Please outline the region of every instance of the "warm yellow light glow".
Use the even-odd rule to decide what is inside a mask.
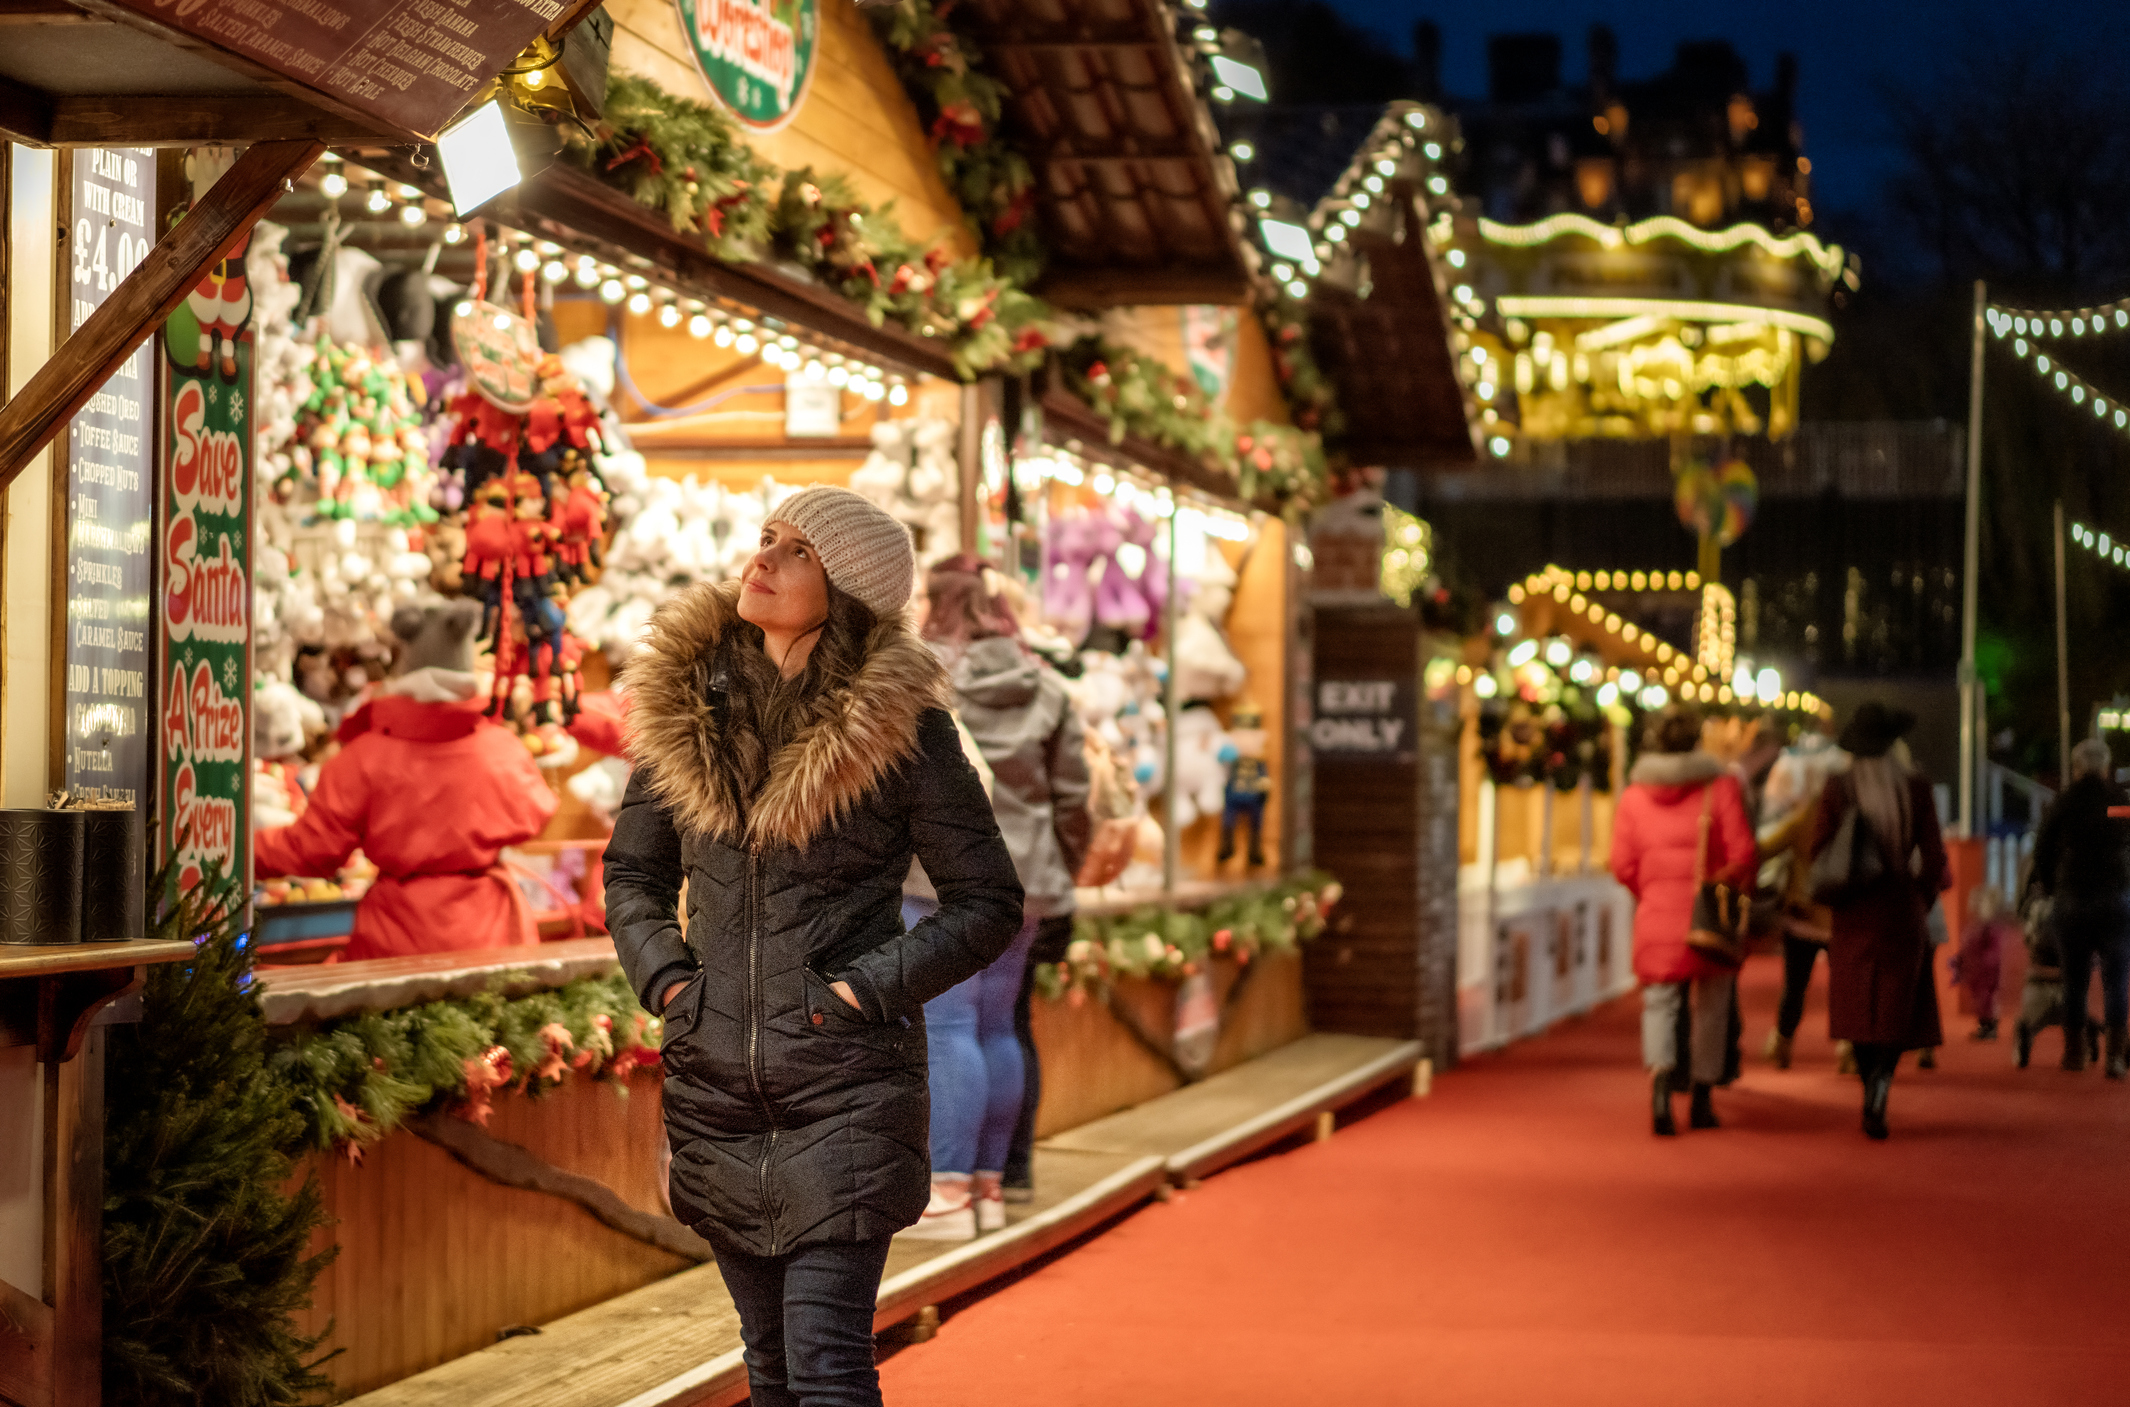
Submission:
[[[1831,277],[1839,274],[1846,262],[1846,252],[1802,231],[1778,237],[1757,224],[1742,223],[1719,230],[1703,229],[1671,215],[1654,216],[1621,229],[1576,212],[1564,212],[1527,225],[1509,225],[1482,218],[1478,222],[1481,235],[1490,242],[1511,247],[1533,247],[1570,235],[1584,237],[1608,249],[1642,244],[1661,238],[1673,238],[1706,252],[1723,253],[1750,242],[1774,257],[1786,259],[1804,256]]]
[[[1647,316],[1676,320],[1731,324],[1756,322],[1809,336],[1831,345],[1835,331],[1826,320],[1787,310],[1717,302],[1634,297],[1599,297],[1544,295],[1502,295],[1497,304],[1503,317],[1542,318],[1637,318]]]

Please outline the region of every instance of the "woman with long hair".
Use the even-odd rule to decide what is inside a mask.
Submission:
[[[1677,1059],[1677,1022],[1688,1005],[1691,1086],[1690,1127],[1719,1128],[1711,1091],[1724,1077],[1736,969],[1692,946],[1689,936],[1698,881],[1722,881],[1741,886],[1755,873],[1756,853],[1738,782],[1715,757],[1700,749],[1702,717],[1692,705],[1671,704],[1649,722],[1643,755],[1636,761],[1614,816],[1611,867],[1614,877],[1636,897],[1632,960],[1642,986],[1644,1062],[1652,1078],[1652,1129],[1659,1136],[1676,1134],[1671,1105],[1672,1075]]]
[[[1857,813],[1851,844],[1876,846],[1879,872],[1832,897],[1829,949],[1829,1031],[1834,1039],[1850,1041],[1863,1090],[1862,1129],[1869,1138],[1886,1139],[1890,1085],[1902,1052],[1943,1044],[1927,915],[1950,876],[1931,784],[1913,765],[1902,738],[1916,722],[1913,714],[1869,701],[1859,706],[1838,741],[1853,760],[1848,771],[1829,780],[1822,793],[1812,847],[1815,859],[1837,841],[1845,815]]]
[[[755,1407],[872,1407],[880,1402],[871,1319],[891,1236],[919,1219],[930,1193],[924,1004],[996,961],[1021,926],[1022,892],[979,780],[960,748],[945,671],[903,620],[916,569],[907,530],[854,492],[817,485],[775,509],[741,582],[693,587],[662,606],[646,648],[626,669],[635,771],[606,855],[606,899],[618,955],[642,1003],[664,1017],[664,1113],[672,1151],[670,1198],[676,1216],[709,1240],[739,1313]],[[915,856],[939,892],[938,911],[906,931],[900,913],[902,882]]]
[[[922,635],[950,672],[960,717],[993,775],[992,806],[1025,893],[1021,931],[998,961],[927,1004],[926,1022],[930,1040],[932,1198],[913,1236],[960,1240],[1004,1226],[1008,1174],[1028,1178],[1028,1167],[1013,1167],[1013,1141],[1040,1093],[1040,1075],[1019,1029],[1026,1021],[1031,951],[1040,931],[1069,933],[1074,907],[1074,877],[1085,857],[1093,827],[1086,807],[1090,783],[1080,722],[1061,678],[1020,644],[1018,623],[978,559],[961,555],[935,565],[927,575],[927,610]],[[905,921],[918,922],[937,904],[920,864],[905,891]]]

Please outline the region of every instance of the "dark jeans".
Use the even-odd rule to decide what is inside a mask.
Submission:
[[[1825,945],[1785,934],[1783,938],[1784,984],[1777,1015],[1777,1031],[1785,1038],[1793,1038],[1801,1023],[1807,994],[1815,965],[1825,950]]]
[[[1032,1036],[1031,1005],[1037,964],[1062,962],[1072,939],[1073,915],[1067,914],[1039,920],[1036,938],[1023,973],[1013,1013],[1014,1029],[1023,1051],[1024,1093],[1019,1116],[1003,1166],[1003,1185],[1018,1188],[1032,1187],[1032,1153],[1042,1081],[1036,1046]]]
[[[2119,897],[2098,902],[2076,900],[2060,895],[2051,914],[2063,958],[2065,1030],[2067,1044],[2082,1035],[2088,1009],[2086,996],[2091,972],[2096,960],[2100,969],[2104,1021],[2113,1028],[2130,1022],[2130,901]]]
[[[776,1257],[753,1256],[719,1245],[716,1261],[740,1316],[749,1378],[751,1407],[880,1407],[882,1400],[874,1358],[873,1315],[890,1239],[808,1246]]]

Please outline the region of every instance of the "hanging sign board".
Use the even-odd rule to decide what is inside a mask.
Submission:
[[[129,11],[157,24],[174,27],[335,100],[344,108],[392,129],[432,137],[470,100],[476,89],[508,66],[532,39],[565,14],[567,6],[559,0],[316,0],[103,0],[99,8]]]
[[[720,102],[746,127],[761,132],[775,131],[791,121],[804,99],[816,65],[820,39],[819,0],[677,0],[684,30],[701,72]]]
[[[137,806],[147,796],[151,662],[149,650],[150,602],[153,584],[154,441],[154,345],[145,345],[116,369],[68,426],[67,488],[64,788],[77,799]],[[84,148],[72,154],[69,331],[79,327],[145,256],[152,243],[156,163],[149,149]]]
[[[160,761],[159,848],[165,857],[176,851],[178,886],[189,889],[210,862],[249,885],[250,650],[253,343],[252,304],[241,244],[208,272],[167,322],[159,344],[166,358],[159,559],[158,728]]]

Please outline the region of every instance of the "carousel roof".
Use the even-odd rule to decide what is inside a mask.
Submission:
[[[961,15],[1009,90],[1005,122],[1035,170],[1040,211],[1053,255],[1040,293],[1067,307],[1200,303],[1248,304],[1255,256],[1246,245],[1237,179],[1201,90],[1205,80],[1200,56],[1177,37],[1175,12],[1160,0],[965,0]]]

